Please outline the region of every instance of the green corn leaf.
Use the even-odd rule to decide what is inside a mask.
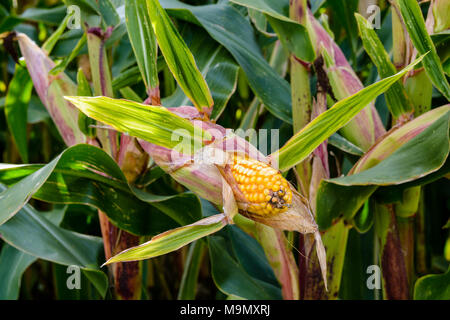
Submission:
[[[67,11],[66,7],[64,5],[51,8],[29,8],[23,12],[20,16],[20,18],[30,21],[37,22],[42,22],[51,25],[59,25],[64,18]]]
[[[108,26],[115,26],[119,24],[120,22],[120,18],[114,5],[112,0],[102,0],[104,1],[99,1],[97,2],[98,8],[98,10],[103,19],[103,22]]]
[[[114,90],[118,90],[124,87],[134,85],[138,83],[142,80],[142,76],[140,70],[138,66],[134,66],[122,72],[122,73],[113,79],[112,85]],[[163,56],[158,56],[157,61],[157,71],[158,73],[162,71],[166,65]]]
[[[279,170],[284,171],[294,166],[302,161],[326,139],[346,124],[368,104],[380,94],[384,92],[423,59],[423,55],[400,72],[392,76],[371,85],[361,90],[353,95],[338,102],[331,108],[317,117],[295,135],[278,151],[270,156],[278,163]]]
[[[230,0],[233,2],[246,7],[256,10],[265,14],[266,18],[278,36],[283,45],[298,58],[304,61],[312,62],[315,58],[315,54],[313,46],[306,27],[292,20],[283,14],[286,10],[286,5],[290,5],[288,1],[246,0]]]
[[[208,237],[208,246],[211,262],[211,273],[214,281],[219,290],[228,295],[232,295],[246,299],[282,299],[281,290],[262,248],[257,241],[235,226],[231,226],[218,233]],[[233,242],[233,236],[237,237]]]
[[[244,71],[248,80],[250,86],[256,95],[262,102],[265,108],[276,117],[288,123],[292,123],[291,108],[291,95],[289,83],[285,80],[271,67],[262,54],[258,44],[255,38],[254,30],[248,20],[240,14],[238,10],[228,5],[223,4],[200,6],[190,6],[175,0],[161,0],[162,5],[173,15],[189,22],[200,24],[209,34],[214,39],[221,44],[228,50]]]
[[[56,31],[48,38],[42,46],[42,49],[48,53],[49,54],[50,54],[55,45],[62,35],[66,28],[69,21],[72,17],[74,13],[73,11],[71,15],[68,14],[61,23],[58,27]]]
[[[375,32],[372,28],[362,16],[356,13],[355,15],[358,25],[359,31],[364,47],[366,51],[377,68],[381,78],[385,78],[394,75],[397,71],[395,67],[392,63],[387,52],[385,50],[383,45]],[[385,93],[387,104],[391,113],[393,114],[394,118],[397,118],[403,114],[407,115],[407,114],[412,112],[413,106],[406,93],[407,92],[399,80],[390,87]]]
[[[199,110],[203,111],[213,107],[213,99],[205,80],[196,66],[194,58],[185,43],[168,16],[157,0],[147,0],[148,11],[153,29],[156,35],[159,45],[167,64],[178,83],[185,93]]]
[[[431,109],[432,104],[433,84],[431,83],[425,70],[421,69],[422,70],[416,70],[413,75],[407,78],[405,84],[405,89],[408,95],[414,106],[414,115],[417,117],[427,112]]]
[[[367,271],[367,267],[374,264],[374,255],[373,250],[376,240],[374,236],[373,229],[369,232],[365,234],[359,234],[357,230],[353,229],[348,232],[347,246],[345,250],[345,257],[339,293],[339,299],[346,300],[376,300],[380,290],[369,289],[367,285],[368,274]]]
[[[0,254],[0,300],[13,300],[18,299],[22,275],[29,266],[37,260],[37,258],[13,247],[8,244],[4,244]]]
[[[28,267],[37,260],[37,257],[19,250],[9,244],[5,243],[0,254],[0,300],[14,300],[18,299],[21,285],[21,279],[23,274]],[[61,222],[68,206],[61,207],[57,206],[54,210],[38,213],[44,217],[58,227]],[[3,190],[4,186],[0,186],[1,190]]]
[[[152,28],[150,18],[148,14],[147,5],[145,1],[135,0],[126,1],[125,6],[126,21],[128,34],[131,42],[142,77],[147,88],[147,92],[153,88],[157,88],[159,84],[157,69],[157,48],[156,37]]]
[[[124,99],[133,101],[137,102],[141,102],[143,100],[134,90],[129,87],[126,87],[119,89],[119,91]]]
[[[124,71],[119,75],[112,80],[112,85],[114,90],[120,90],[120,89],[125,87],[134,85],[138,83],[142,80],[142,77],[139,66],[134,66]]]
[[[7,123],[13,138],[23,162],[28,162],[27,124],[27,115],[28,105],[30,101],[33,85],[27,69],[17,64],[14,76],[9,86],[5,102],[5,112]]]
[[[63,229],[55,225],[33,209],[30,205],[25,205],[15,216],[6,223],[0,226],[0,231],[4,240],[9,244],[23,252],[42,259],[68,266],[72,265],[79,266],[84,273],[94,285],[100,294],[104,297],[108,286],[107,276],[98,269],[98,265],[99,258],[103,250],[103,243],[101,238],[81,234]],[[6,188],[0,184],[0,191],[7,192]]]
[[[262,12],[259,11],[251,8],[248,8],[248,13],[249,17],[256,28],[259,31],[264,34],[268,36],[273,36],[276,34],[271,33],[268,29],[268,25],[267,20],[265,16]]]
[[[93,138],[96,136],[96,128],[89,127],[92,125],[95,125],[96,121],[88,117],[83,113],[79,111],[78,118],[78,124],[80,131],[84,133],[87,136]],[[80,68],[77,74],[77,96],[92,96],[91,88],[86,78],[82,69]]]
[[[194,38],[189,47],[197,63],[199,69],[206,81],[211,91],[214,102],[214,106],[210,118],[216,120],[221,114],[225,108],[229,100],[236,89],[238,73],[238,66],[230,55],[223,46],[219,45],[215,42],[206,34],[200,33],[198,29],[194,29],[185,36]],[[162,100],[163,105],[169,107],[177,107],[191,104],[181,88],[179,86],[170,97]]]
[[[393,131],[375,146],[355,165],[347,176],[321,181],[317,195],[316,205],[317,211],[317,222],[321,229],[328,229],[332,224],[333,220],[341,216],[348,220],[352,219],[361,207],[379,186],[389,186],[406,184],[410,181],[421,179],[438,171],[445,163],[450,149],[449,142],[449,117],[450,113],[448,107],[443,107],[433,110]]]
[[[126,250],[110,258],[105,264],[109,264],[117,262],[143,260],[162,255],[176,250],[192,242],[208,235],[216,232],[223,228],[227,223],[225,214],[220,214],[208,217],[189,225],[170,230],[154,237],[149,241],[140,245]]]
[[[414,300],[450,300],[450,285],[449,287],[450,279],[450,268],[443,274],[433,274],[427,275],[422,277],[417,280],[414,286]]]
[[[0,165],[0,181],[8,185],[13,185],[6,191],[0,194],[0,224],[7,222],[26,204],[30,197],[52,203],[72,203],[89,205],[99,209],[107,214],[111,221],[117,226],[131,233],[139,235],[154,235],[168,229],[196,221],[200,216],[200,204],[198,198],[190,193],[168,196],[161,196],[153,195],[130,186],[122,172],[114,160],[99,148],[88,145],[81,144],[67,149],[47,165]]]
[[[430,52],[423,60],[423,65],[430,79],[438,90],[450,101],[450,86],[447,80],[434,45],[426,29],[425,23],[419,4],[414,0],[397,0],[396,2],[400,9],[402,17],[413,44],[420,54],[424,54]]]
[[[173,148],[182,144],[184,151],[188,148],[193,152],[191,146],[202,146],[204,140],[211,140],[210,134],[192,125],[189,121],[178,116],[172,113],[163,107],[146,105],[131,101],[115,99],[104,97],[65,97],[88,116],[99,121],[110,125],[117,130],[158,145],[169,148]],[[182,137],[182,142],[179,141],[179,137]],[[175,138],[174,131],[177,133]]]
[[[449,123],[449,113],[447,113],[419,135],[406,143],[399,148],[387,158],[376,165],[359,173],[343,177],[337,178],[333,180],[336,184],[343,185],[388,185],[404,183],[420,178],[440,168],[444,163],[448,155],[449,149],[449,137],[448,133]],[[429,157],[431,153],[434,157]]]
[[[190,246],[187,256],[184,269],[183,274],[181,281],[177,299],[180,300],[195,300],[196,294],[197,284],[202,258],[205,252],[205,245],[203,241],[194,241]]]
[[[67,67],[80,53],[83,48],[84,50],[87,41],[87,37],[85,32],[75,46],[69,55],[68,55],[53,68],[50,72],[51,75],[56,75],[64,71]]]
[[[361,149],[343,137],[337,133],[335,133],[329,137],[328,142],[331,145],[343,151],[353,155],[362,156],[364,153]]]

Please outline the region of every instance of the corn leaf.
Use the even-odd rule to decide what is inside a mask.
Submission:
[[[203,256],[205,252],[205,245],[203,241],[195,241],[190,245],[188,253],[186,258],[185,267],[183,273],[177,298],[179,300],[194,300],[196,296],[197,283],[202,260]]]
[[[414,0],[397,0],[396,2],[399,6],[402,17],[413,44],[420,54],[424,54],[430,52],[425,58],[424,56],[423,65],[430,79],[436,88],[450,101],[450,86],[447,80],[434,45],[426,29],[425,23],[419,4]]]
[[[0,181],[8,185],[15,184],[6,191],[0,194],[0,224],[4,223],[13,217],[26,203],[30,197],[52,203],[73,203],[89,205],[99,209],[106,213],[112,222],[119,227],[134,234],[143,235],[154,235],[168,229],[196,221],[200,216],[200,204],[198,198],[194,195],[189,193],[169,196],[161,196],[153,195],[130,186],[122,172],[113,159],[100,149],[89,145],[78,145],[67,149],[47,165],[0,165]]]
[[[277,163],[280,170],[284,171],[294,166],[303,160],[325,140],[334,133],[349,122],[355,115],[380,94],[384,92],[423,59],[423,56],[395,75],[382,80],[367,87],[361,90],[355,94],[338,102],[331,108],[317,117],[295,135],[278,151],[271,155],[272,159]]]
[[[231,226],[217,234],[208,237],[208,245],[211,262],[211,272],[215,283],[219,289],[224,293],[246,299],[282,299],[281,290],[263,250],[257,241],[235,226]]]
[[[0,300],[15,300],[19,298],[19,293],[21,286],[21,279],[23,274],[28,267],[37,260],[37,257],[24,252],[6,243],[5,243],[0,254]],[[57,206],[52,210],[38,213],[57,226],[62,222],[67,208],[67,206],[62,207]],[[14,265],[14,269],[10,267]]]
[[[75,12],[72,12],[72,14],[67,14],[66,16],[55,31],[45,42],[42,46],[42,49],[48,53],[49,54],[50,54],[52,50],[64,32],[66,28],[69,21],[72,17]]]
[[[18,299],[22,275],[29,266],[37,260],[37,258],[24,252],[20,251],[8,244],[3,244],[0,256],[0,300],[14,300]]]
[[[213,99],[205,80],[196,66],[194,58],[185,43],[168,16],[157,0],[147,0],[148,11],[152,26],[157,38],[158,44],[166,61],[168,66],[178,83],[185,93],[199,110],[206,110],[212,108],[213,104]]]
[[[85,33],[84,33],[73,49],[69,55],[68,55],[55,66],[50,72],[51,75],[56,75],[64,71],[67,67],[80,53],[84,48],[86,48],[87,37]]]
[[[364,153],[361,149],[337,133],[335,133],[329,137],[328,142],[331,145],[343,151],[353,155],[362,156]]]
[[[127,29],[129,38],[132,45],[141,74],[148,91],[152,88],[157,88],[159,84],[157,69],[157,48],[156,37],[153,30],[145,1],[132,0],[125,2],[125,9]]]
[[[112,99],[107,97],[66,97],[67,100],[71,102],[89,117],[110,125],[117,130],[163,147],[172,148],[182,145],[190,148],[191,145],[198,146],[202,146],[204,140],[210,140],[211,136],[197,127],[194,127],[189,121],[178,116],[172,113],[163,107],[157,106],[151,106],[127,100]],[[179,141],[179,137],[182,137],[182,142]],[[175,137],[174,131],[177,133]]]
[[[5,114],[7,123],[13,138],[23,162],[28,162],[27,124],[27,113],[33,87],[33,84],[26,68],[25,68],[16,63],[16,68],[14,76],[9,86],[5,102]]]
[[[415,284],[414,289],[414,300],[450,300],[450,286],[448,285],[450,282],[450,267],[445,273],[441,274],[432,274],[424,276],[418,279]]]
[[[317,222],[322,230],[330,227],[334,219],[343,216],[350,221],[361,207],[379,186],[406,184],[410,181],[417,180],[438,171],[444,165],[449,153],[449,117],[450,113],[448,108],[444,107],[432,111],[406,124],[401,129],[394,130],[375,146],[355,165],[348,176],[322,181],[319,186],[316,204],[317,212]]]
[[[96,121],[86,116],[83,112],[79,112],[78,117],[78,124],[80,131],[84,133],[87,136],[94,138],[96,135],[96,128],[92,128],[91,125],[95,125]],[[92,93],[90,85],[84,74],[83,70],[80,67],[77,73],[77,96],[92,96]]]
[[[276,117],[288,123],[292,123],[291,110],[291,100],[289,83],[282,78],[268,63],[262,54],[255,37],[254,31],[248,20],[244,17],[234,8],[228,5],[223,4],[200,6],[190,6],[175,0],[161,0],[162,5],[172,14],[184,20],[199,24],[208,32],[210,36],[225,47],[240,65],[245,73],[249,83],[255,94],[263,103],[265,108]]]
[[[396,72],[396,68],[392,63],[387,52],[385,50],[383,45],[375,32],[372,28],[362,16],[358,14],[355,14],[358,25],[359,31],[365,50],[377,68],[381,78],[385,78],[394,75]],[[413,107],[406,93],[406,91],[400,81],[396,81],[385,93],[387,104],[391,113],[393,114],[394,118],[397,118],[403,114],[411,113]]]
[[[297,58],[305,61],[312,62],[315,57],[314,49],[306,27],[292,20],[282,13],[288,11],[289,1],[245,0],[231,0],[231,2],[256,10],[265,14],[266,18],[274,30],[277,34],[279,39],[287,49],[293,53]]]
[[[192,224],[167,231],[154,237],[149,241],[140,245],[126,250],[110,258],[105,264],[109,264],[117,262],[143,260],[162,255],[176,250],[194,241],[220,230],[227,224],[226,220],[226,216],[222,214],[215,215],[205,218]]]
[[[206,34],[198,32],[197,28],[191,28],[194,29],[183,36],[194,39],[188,45],[196,61],[198,67],[209,87],[214,101],[214,106],[210,118],[216,120],[221,114],[225,108],[229,100],[236,89],[238,73],[238,66],[230,55],[223,46],[219,45],[215,42]],[[179,86],[172,95],[162,100],[162,104],[167,107],[175,107],[188,105],[192,105]]]
[[[30,205],[25,205],[15,216],[6,223],[0,226],[0,231],[4,240],[9,244],[23,252],[39,258],[67,266],[72,265],[79,266],[95,287],[104,298],[108,285],[107,275],[98,270],[98,261],[102,251],[103,243],[101,238],[84,235],[63,229],[55,225],[33,209]],[[5,192],[5,187],[0,184],[0,191]],[[26,237],[22,236],[26,233]]]

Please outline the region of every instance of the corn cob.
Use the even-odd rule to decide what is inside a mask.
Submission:
[[[292,202],[292,194],[288,182],[283,177],[280,172],[274,169],[266,164],[256,160],[239,156],[235,156],[231,169],[234,178],[237,183],[238,187],[243,194],[248,203],[247,212],[262,216],[270,216],[287,211]]]

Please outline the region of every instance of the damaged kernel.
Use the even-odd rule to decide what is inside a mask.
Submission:
[[[246,199],[250,204],[247,211],[258,215],[272,215],[285,212],[291,206],[292,200],[292,193],[288,183],[278,171],[263,163],[256,160],[235,156],[231,169],[234,178],[237,183],[240,190],[244,195]]]

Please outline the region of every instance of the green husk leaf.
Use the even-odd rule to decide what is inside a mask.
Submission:
[[[152,88],[157,88],[159,84],[157,69],[157,46],[156,37],[151,24],[150,18],[148,14],[147,6],[145,1],[133,0],[125,2],[125,9],[127,29],[128,33],[136,58],[141,74],[148,91]]]
[[[149,241],[138,246],[127,249],[109,259],[104,265],[118,262],[142,260],[162,255],[176,250],[192,242],[222,229],[227,223],[226,216],[222,214],[218,214],[210,217],[205,218],[192,224],[167,231],[154,237]]]
[[[189,50],[184,41],[174,26],[169,17],[157,0],[147,0],[148,13],[160,48],[169,68],[180,86],[186,94],[200,111],[204,111],[212,108],[214,102],[206,82],[201,73],[196,66],[194,58],[192,54]]]
[[[66,99],[72,103],[88,116],[99,121],[110,125],[115,129],[119,131],[167,148],[173,148],[182,144],[184,150],[189,147],[193,153],[191,146],[202,146],[204,140],[211,140],[210,134],[192,125],[189,121],[178,116],[163,107],[157,106],[151,106],[131,101],[104,97],[66,97]],[[174,137],[174,131],[178,134]],[[179,137],[183,137],[180,143]]]
[[[353,95],[338,102],[331,108],[317,117],[295,135],[278,151],[271,155],[272,159],[277,163],[280,170],[285,171],[299,163],[303,160],[325,140],[334,133],[349,122],[355,115],[380,94],[384,92],[423,59],[424,55],[398,73],[393,76],[386,78],[363,89]]]

